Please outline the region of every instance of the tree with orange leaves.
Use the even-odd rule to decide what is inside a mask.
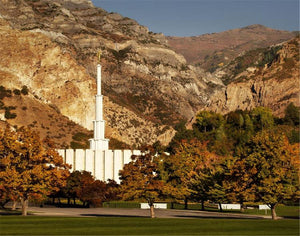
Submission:
[[[184,199],[187,207],[187,200],[189,199],[200,200],[202,204],[202,208],[204,211],[204,201],[208,200],[208,195],[209,187],[211,180],[211,176],[213,172],[214,163],[218,161],[219,157],[213,153],[208,151],[207,146],[207,142],[202,142],[196,139],[193,139],[189,141],[183,140],[179,141],[174,149],[174,154],[169,156],[165,156],[164,161],[164,168],[167,173],[167,182],[176,188],[180,194],[176,196],[179,199]]]
[[[81,171],[80,174],[79,185],[74,189],[78,198],[82,201],[84,206],[89,207],[91,203],[92,205],[97,206],[101,205],[103,201],[108,200],[106,199],[107,191],[107,187],[105,182],[99,180],[95,180],[91,173],[86,171]]]
[[[69,166],[63,163],[61,156],[52,148],[47,147],[42,142],[38,134],[28,128],[23,127],[16,131],[17,132],[12,131],[7,127],[0,135],[0,183],[6,193],[13,193],[13,196],[21,199],[22,209],[22,215],[27,215],[28,199],[41,199],[52,192],[58,190],[65,185],[65,181],[69,174]]]
[[[166,185],[159,174],[159,164],[158,166],[159,159],[154,154],[153,150],[148,149],[140,155],[132,155],[132,161],[124,166],[123,170],[120,171],[120,175],[121,183],[120,189],[122,194],[122,198],[125,200],[142,199],[147,201],[150,207],[150,214],[151,218],[155,218],[154,207],[154,203],[158,200],[160,200],[167,196],[171,191],[168,185]]]
[[[253,174],[248,167],[247,162],[244,158],[235,157],[233,158],[229,158],[225,161],[228,163],[227,167],[227,171],[223,179],[223,185],[226,193],[227,199],[231,202],[236,202],[240,204],[241,208],[241,212],[244,212],[245,207],[244,202],[251,202],[255,201],[255,195],[256,187],[255,178],[253,178]]]

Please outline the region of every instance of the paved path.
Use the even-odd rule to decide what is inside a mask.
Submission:
[[[149,217],[149,210],[138,209],[112,208],[62,208],[46,207],[42,208],[38,207],[29,207],[29,211],[35,215],[46,216],[60,216],[83,217]],[[166,209],[168,210],[160,209],[155,209],[155,216],[158,218],[221,218],[244,219],[261,219],[266,218],[270,219],[272,216],[258,215],[252,215],[233,213],[208,212],[204,211],[186,210],[178,210]]]

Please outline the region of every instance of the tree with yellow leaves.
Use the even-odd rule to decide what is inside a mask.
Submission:
[[[223,184],[227,198],[230,202],[234,202],[239,203],[241,207],[241,211],[244,212],[245,207],[244,202],[251,202],[255,201],[255,193],[256,189],[255,178],[253,178],[253,173],[249,167],[245,158],[233,157],[235,158],[228,158],[225,160],[227,164],[226,166],[227,171],[223,177]]]
[[[41,199],[52,192],[58,190],[65,185],[65,181],[69,174],[69,166],[63,163],[62,157],[52,148],[48,147],[42,143],[38,134],[28,128],[23,127],[16,131],[12,131],[7,127],[4,132],[0,132],[0,184],[4,187],[0,190],[9,193],[13,193],[14,198],[20,198],[22,206],[22,215],[27,215],[28,199]]]
[[[255,195],[256,201],[263,202],[271,208],[272,215],[272,219],[276,219],[276,206],[284,200],[292,200],[299,199],[299,145],[291,145],[286,137],[282,134],[278,134],[271,131],[262,131],[255,136],[245,145],[245,149],[239,157],[236,163],[236,167],[241,178],[238,183],[239,187],[235,189],[236,196],[250,197],[252,199]]]
[[[156,157],[154,152],[152,149],[148,149],[140,155],[132,155],[132,161],[124,166],[123,170],[120,171],[120,175],[121,183],[120,189],[122,194],[122,198],[125,200],[141,199],[147,201],[150,207],[150,214],[151,218],[155,218],[154,207],[154,203],[159,200],[161,200],[167,196],[172,191],[170,187],[162,180],[159,174],[159,157]]]
[[[185,140],[181,140],[174,149],[174,154],[169,156],[165,156],[163,160],[164,168],[167,182],[171,185],[178,190],[179,194],[176,195],[176,198],[185,200],[185,204],[186,208],[188,199],[200,200],[202,204],[202,210],[204,210],[204,201],[208,200],[208,195],[209,187],[211,180],[211,176],[213,172],[212,168],[214,164],[218,161],[219,157],[215,154],[208,151],[207,146],[207,142],[202,142],[196,139],[193,139],[189,141]]]

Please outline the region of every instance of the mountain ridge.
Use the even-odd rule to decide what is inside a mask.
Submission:
[[[170,47],[174,49],[175,51],[184,55],[188,63],[195,64],[207,70],[212,72],[218,68],[228,63],[241,53],[250,49],[267,47],[290,39],[296,36],[293,32],[277,30],[258,24],[254,24],[240,28],[228,30],[217,33],[207,34],[190,37],[167,37]]]

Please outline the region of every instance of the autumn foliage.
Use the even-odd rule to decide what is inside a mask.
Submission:
[[[233,196],[242,201],[256,200],[261,201],[270,206],[272,213],[272,218],[276,219],[275,207],[284,200],[296,200],[300,198],[299,185],[299,145],[291,145],[285,135],[277,134],[271,131],[262,131],[255,136],[246,144],[244,152],[238,157],[233,167],[233,168],[239,168],[239,172],[237,171],[231,173],[235,180],[231,185],[234,186],[231,190]]]
[[[149,149],[139,156],[133,155],[132,157],[132,161],[124,166],[123,170],[120,171],[121,187],[122,198],[125,200],[141,199],[147,201],[150,207],[150,214],[152,218],[155,217],[154,212],[154,207],[153,205],[156,201],[164,199],[171,191],[171,186],[168,186],[167,183],[163,181],[158,173],[159,171],[158,166],[159,159],[154,156],[153,150]]]
[[[78,198],[85,207],[94,206],[101,206],[103,202],[116,199],[145,201],[149,203],[151,217],[155,217],[154,212],[154,203],[159,201],[180,202],[185,202],[187,207],[188,201],[201,202],[203,211],[205,202],[217,203],[222,211],[221,203],[237,203],[241,205],[242,212],[247,203],[267,204],[271,208],[272,218],[276,220],[276,206],[287,201],[296,201],[300,199],[299,178],[299,109],[292,104],[286,109],[286,114],[284,118],[277,118],[272,115],[269,109],[261,107],[256,108],[251,111],[237,111],[222,115],[207,111],[203,111],[198,114],[191,130],[186,129],[183,123],[177,126],[177,133],[168,147],[161,146],[158,142],[143,149],[141,155],[133,155],[130,163],[126,164],[120,172],[121,185],[113,181],[103,182],[95,179],[88,171],[75,171],[69,174],[69,166],[64,164],[62,159],[53,148],[49,140],[41,141],[38,135],[30,129],[24,128],[14,131],[8,128],[0,134],[0,198],[2,205],[9,201],[22,201],[24,216],[26,212],[26,207],[29,199],[42,199],[47,196],[67,198],[69,205],[72,199],[75,205]]]
[[[63,163],[62,159],[54,149],[44,146],[37,133],[27,128],[21,128],[17,131],[13,131],[9,128],[6,128],[6,130],[0,133],[0,168],[1,200],[4,201],[7,199],[16,200],[20,199],[22,204],[22,214],[27,215],[27,205],[29,199],[36,199],[41,200],[51,193],[57,191],[65,185],[65,181],[69,174],[69,166]]]
[[[114,180],[109,180],[107,183],[99,180],[95,179],[90,172],[84,171],[73,171],[67,179],[66,186],[62,188],[60,193],[55,196],[69,199],[68,200],[68,204],[70,205],[71,201],[69,200],[73,199],[73,204],[76,205],[76,199],[78,199],[82,202],[84,207],[97,206],[101,206],[104,201],[115,200],[117,199],[118,192],[119,188],[118,184]]]

